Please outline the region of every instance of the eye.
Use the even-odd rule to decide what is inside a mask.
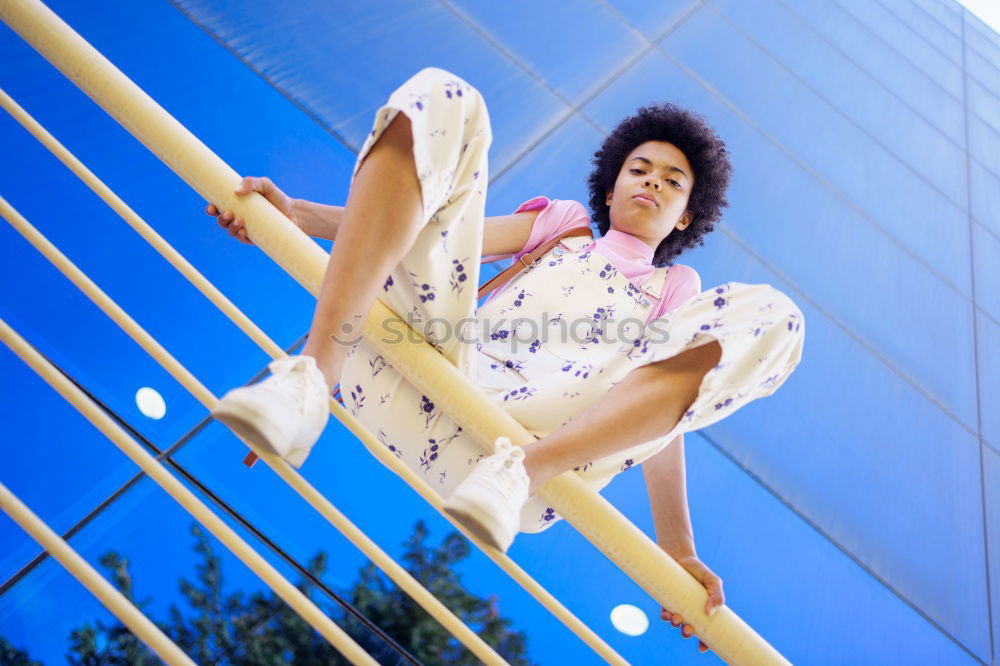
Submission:
[[[679,190],[681,186],[680,183],[674,180],[670,180],[669,182],[673,183],[675,187],[677,187]]]
[[[644,173],[642,169],[636,168],[632,168],[628,171],[631,173],[637,173],[641,174]]]

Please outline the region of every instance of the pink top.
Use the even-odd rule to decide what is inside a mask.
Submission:
[[[534,223],[524,248],[511,256],[511,265],[519,261],[520,257],[572,228],[589,227],[590,219],[587,210],[578,201],[551,199],[539,196],[522,203],[514,213],[541,210]],[[610,229],[605,235],[592,241],[583,251],[594,249],[604,256],[631,282],[638,288],[656,268],[651,263],[654,251],[648,244],[629,234]],[[681,264],[674,264],[668,269],[661,300],[650,315],[650,320],[660,317],[676,308],[689,298],[701,292],[701,282],[699,274],[691,267]],[[489,301],[506,287],[506,283],[493,291],[485,302]],[[483,258],[483,262],[502,258],[506,255],[491,255]]]

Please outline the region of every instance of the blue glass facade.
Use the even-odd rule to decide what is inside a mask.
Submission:
[[[452,70],[484,92],[494,129],[487,214],[504,215],[536,194],[585,202],[589,160],[608,130],[643,103],[669,100],[702,114],[728,144],[736,172],[719,229],[678,260],[699,270],[704,288],[727,281],[772,283],[795,300],[810,323],[803,363],[777,394],[687,438],[689,500],[699,556],[724,579],[728,605],[794,663],[1000,664],[1000,140],[1000,37],[952,0],[723,0],[652,3],[631,0],[485,3],[472,0],[272,3],[241,0],[119,1],[91,5],[55,0],[48,5],[240,173],[269,176],[293,196],[343,205],[354,158],[376,110],[391,90],[424,65]],[[262,464],[249,471],[239,463],[246,450],[167,374],[8,225],[0,226],[0,316],[159,452],[181,443],[170,459],[282,551],[270,550],[245,526],[244,535],[286,573],[322,548],[331,555],[325,584],[346,587],[366,560]],[[139,469],[5,347],[0,347],[4,427],[0,480],[61,534],[89,519],[68,541],[93,563],[111,548],[129,555],[137,594],[155,599],[146,612],[160,618],[177,598],[177,578],[193,576],[192,518],[147,478],[122,489]],[[0,193],[217,395],[256,376],[269,359],[10,117],[0,113]],[[202,213],[203,201],[5,26],[0,26],[0,84],[283,347],[292,349],[309,327],[313,298],[261,252],[231,239]],[[660,620],[656,604],[565,523],[516,541],[511,556],[632,663],[706,663],[693,644]],[[0,635],[47,663],[62,659],[69,629],[108,613],[51,559],[32,565],[40,549],[14,522],[0,513]],[[302,473],[394,557],[420,517],[438,538],[451,528],[333,420]],[[502,613],[530,635],[529,652],[537,663],[600,663],[596,656],[483,556],[475,552],[460,567],[470,591],[500,596]],[[640,471],[618,476],[603,494],[648,534],[653,530]],[[633,638],[615,632],[607,616],[619,603],[634,603],[652,618],[648,633]],[[165,419],[143,417],[133,398],[142,385],[157,389],[168,403]],[[251,590],[262,584],[227,553],[227,586]]]

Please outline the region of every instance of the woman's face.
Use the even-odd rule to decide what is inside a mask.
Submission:
[[[610,206],[610,228],[639,238],[655,249],[674,229],[683,230],[690,224],[690,214],[685,212],[694,183],[694,173],[685,155],[671,143],[660,141],[648,141],[636,147],[626,158],[617,177],[613,191],[608,190],[606,203]]]

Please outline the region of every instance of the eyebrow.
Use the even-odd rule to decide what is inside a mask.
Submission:
[[[678,172],[686,177],[690,179],[687,173],[681,169],[677,167],[672,165],[668,165],[667,170],[670,171],[674,171]],[[639,160],[646,163],[650,166],[654,166],[652,162],[648,159],[644,157],[638,156],[629,161]]]

